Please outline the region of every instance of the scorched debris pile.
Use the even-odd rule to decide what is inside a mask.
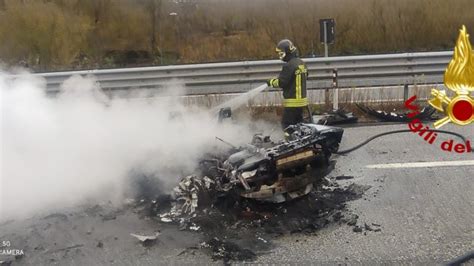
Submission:
[[[313,124],[298,124],[287,129],[285,139],[277,142],[272,141],[269,136],[258,134],[254,136],[250,144],[240,148],[232,147],[226,151],[214,154],[208,154],[201,160],[199,168],[194,175],[185,176],[174,189],[171,196],[161,196],[150,202],[141,202],[140,210],[144,210],[147,216],[151,216],[164,223],[176,223],[181,230],[201,231],[205,238],[199,247],[190,247],[190,249],[203,249],[209,251],[214,259],[231,260],[252,260],[262,251],[271,248],[271,238],[280,234],[299,232],[312,232],[332,223],[344,223],[355,227],[358,217],[346,209],[346,202],[361,197],[367,187],[352,184],[341,188],[338,183],[325,177],[334,167],[335,162],[330,160],[331,155],[337,151],[344,131],[339,128]]]
[[[174,201],[172,211],[162,216],[166,219],[173,219],[184,214],[189,215],[197,210],[211,205],[223,197],[243,198],[280,203],[306,195],[312,190],[314,182],[318,182],[318,172],[327,167],[331,154],[337,150],[343,134],[343,129],[311,124],[299,124],[286,129],[287,139],[274,143],[269,136],[255,135],[251,143],[244,147],[230,149],[224,154],[213,154],[201,161],[199,174],[185,177],[174,190]]]

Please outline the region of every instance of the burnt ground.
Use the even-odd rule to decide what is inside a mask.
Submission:
[[[238,225],[235,231],[225,227],[232,223],[226,222],[218,223],[225,229],[206,231],[180,230],[178,225],[158,222],[142,212],[136,205],[120,208],[108,203],[94,204],[37,216],[27,219],[0,223],[0,241],[11,241],[12,248],[23,249],[25,255],[14,260],[12,265],[153,265],[222,264],[227,255],[228,261],[251,260],[256,263],[291,264],[421,264],[429,265],[442,264],[473,250],[472,240],[473,232],[472,221],[473,205],[472,180],[473,166],[384,169],[369,169],[366,165],[390,163],[472,160],[472,154],[457,154],[444,152],[420,140],[418,136],[408,134],[379,139],[347,156],[333,157],[337,162],[336,167],[328,176],[331,182],[336,182],[343,191],[353,183],[367,189],[360,198],[343,202],[342,217],[339,221],[332,220],[338,209],[325,217],[330,221],[325,227],[318,229],[299,227],[294,231],[285,226],[282,231],[272,232],[265,231],[265,226],[252,226],[258,219],[243,220],[247,227]],[[402,129],[407,125],[392,125],[350,128],[346,130],[341,148],[351,147],[371,135],[389,130]],[[131,233],[143,235],[154,235],[159,232],[155,245],[144,247]],[[447,126],[447,130],[458,132],[473,140],[472,127],[461,127]],[[236,251],[229,256],[225,251],[222,255],[216,254],[219,250]],[[276,208],[273,212],[285,214],[283,209]],[[239,258],[242,249],[249,249],[251,253],[246,252]],[[8,260],[13,258],[2,256],[0,260]],[[229,232],[235,232],[227,237],[223,232]],[[255,234],[261,232],[261,241]],[[330,183],[324,189],[332,189]],[[231,260],[236,253],[236,260]],[[304,201],[294,201],[299,204]]]
[[[350,212],[346,207],[346,202],[361,198],[363,194],[369,187],[352,184],[342,188],[336,183],[325,180],[324,184],[318,184],[317,188],[306,196],[283,204],[265,203],[253,200],[236,200],[232,198],[220,198],[213,206],[197,212],[187,222],[175,224],[182,230],[192,230],[201,232],[204,240],[198,247],[190,247],[194,249],[201,249],[215,260],[221,260],[225,262],[234,261],[253,261],[261,253],[271,252],[273,244],[272,239],[287,234],[299,233],[310,234],[329,225],[337,225],[346,224],[354,226],[354,232],[362,232],[362,230],[374,230],[369,226],[361,228],[356,225],[358,216]]]
[[[368,225],[361,227],[356,225],[358,216],[350,212],[345,206],[348,201],[359,199],[370,186],[352,184],[342,187],[335,181],[351,179],[351,176],[341,176],[330,179],[324,177],[335,168],[335,161],[332,161],[329,166],[310,173],[319,181],[314,183],[313,191],[306,196],[287,202],[278,204],[240,198],[239,196],[232,194],[221,195],[207,205],[199,207],[197,211],[190,214],[179,216],[169,220],[172,203],[170,196],[150,197],[150,187],[159,187],[150,184],[150,178],[142,177],[137,180],[139,191],[135,201],[130,207],[135,212],[142,218],[149,219],[163,223],[175,225],[179,230],[199,232],[202,241],[197,245],[187,247],[180,255],[190,252],[194,253],[198,250],[208,255],[215,261],[222,261],[226,263],[234,261],[253,261],[262,253],[271,252],[273,245],[272,239],[288,234],[300,233],[309,234],[328,226],[346,224],[354,227],[353,232],[372,231],[380,231],[380,228],[373,228]]]
[[[261,253],[271,252],[273,245],[272,239],[288,234],[311,234],[327,226],[347,224],[355,226],[356,230],[362,229],[356,226],[358,216],[347,210],[346,202],[360,197],[367,188],[353,184],[345,188],[321,188],[311,192],[308,196],[283,204],[263,204],[256,202],[244,202],[230,210],[224,210],[220,209],[214,213],[193,220],[195,224],[201,228],[206,238],[203,247],[208,248],[207,252],[214,258],[226,262],[243,260],[252,261]]]
[[[185,223],[165,223],[159,218],[159,214],[168,211],[171,205],[169,196],[150,197],[150,189],[152,185],[148,183],[142,195],[131,203],[118,207],[108,203],[80,207],[76,209],[42,215],[21,221],[11,221],[0,225],[1,239],[11,241],[13,247],[24,250],[25,256],[5,256],[1,257],[5,264],[11,263],[15,265],[32,264],[38,265],[71,263],[77,265],[108,264],[117,264],[122,265],[151,262],[161,264],[180,261],[186,263],[194,256],[205,256],[217,263],[226,263],[242,261],[253,261],[261,254],[271,253],[274,246],[273,240],[288,234],[311,234],[327,226],[352,226],[355,233],[374,229],[370,226],[363,228],[356,225],[358,216],[346,208],[347,201],[360,199],[369,186],[353,184],[341,186],[337,183],[338,177],[330,180],[325,179],[317,184],[312,192],[305,197],[281,204],[266,203],[250,200],[237,200],[233,197],[222,197],[214,204],[196,213]],[[157,236],[155,240],[142,242],[132,235]],[[352,178],[343,175],[344,180]]]

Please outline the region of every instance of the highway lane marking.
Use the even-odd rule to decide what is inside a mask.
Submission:
[[[458,161],[448,161],[426,162],[420,162],[400,163],[378,164],[371,165],[367,165],[366,167],[372,169],[380,169],[401,168],[412,168],[433,167],[442,167],[463,166],[474,166],[474,160],[462,160]]]

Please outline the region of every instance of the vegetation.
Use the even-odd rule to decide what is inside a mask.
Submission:
[[[318,56],[324,52],[319,40],[319,19],[332,17],[336,19],[336,43],[330,47],[330,55],[343,55],[394,52],[444,50],[452,48],[460,26],[465,23],[469,31],[474,32],[474,6],[471,0],[260,0],[179,0],[174,2],[166,0],[0,0],[0,60],[9,65],[24,64],[37,71],[132,66],[144,65],[266,59],[275,58],[274,45],[279,39],[287,37],[293,40],[305,57],[314,51]]]

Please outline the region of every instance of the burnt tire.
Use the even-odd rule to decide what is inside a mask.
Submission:
[[[205,176],[204,177],[200,176],[191,175],[186,177],[182,179],[178,185],[174,189],[174,196],[177,202],[177,206],[183,214],[189,214],[193,213],[198,210],[203,209],[211,205],[213,201],[213,195],[215,195],[215,182],[211,179]]]

